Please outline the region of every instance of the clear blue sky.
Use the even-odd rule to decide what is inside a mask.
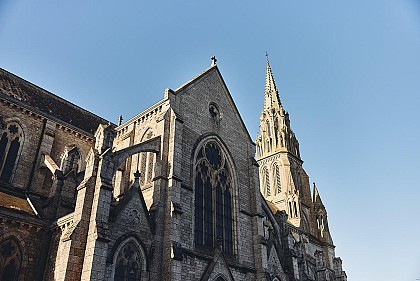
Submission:
[[[420,278],[420,109],[420,2],[412,0],[292,1],[24,1],[0,0],[0,66],[113,122],[121,114],[127,119],[161,99],[164,88],[176,88],[209,66],[211,56],[216,54],[221,72],[252,136],[256,135],[263,102],[265,63],[265,51],[269,51],[271,64],[283,104],[290,112],[292,127],[300,141],[302,157],[311,180],[316,182],[328,210],[330,226],[338,255],[342,257],[350,281],[411,281]]]

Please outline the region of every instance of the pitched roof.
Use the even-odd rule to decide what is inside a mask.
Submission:
[[[100,124],[108,124],[108,121],[86,110],[51,93],[5,70],[0,68],[0,95],[15,103],[26,106],[35,111],[42,114],[59,120],[91,134],[95,131]]]

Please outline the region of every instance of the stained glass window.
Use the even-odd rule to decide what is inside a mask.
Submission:
[[[0,130],[0,180],[4,182],[10,182],[15,166],[17,162],[19,153],[21,146],[23,135],[21,128],[16,123],[11,123],[6,126],[4,130]]]
[[[209,141],[202,146],[198,152],[195,170],[195,242],[197,246],[215,247],[220,245],[226,253],[233,254],[233,234],[232,199],[232,183],[231,174],[225,156],[217,143],[213,141]]]
[[[136,246],[133,242],[128,242],[118,253],[115,269],[114,278],[115,281],[136,281],[141,280],[141,269],[142,271],[141,264],[142,266],[141,256]]]

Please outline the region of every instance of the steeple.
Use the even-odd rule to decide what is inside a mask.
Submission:
[[[260,133],[257,137],[256,143],[257,145],[257,159],[260,159],[278,152],[288,152],[300,159],[299,144],[293,132],[290,127],[289,113],[285,111],[280,100],[278,91],[269,61],[267,53],[266,55],[266,75],[264,99],[264,106],[260,118]]]

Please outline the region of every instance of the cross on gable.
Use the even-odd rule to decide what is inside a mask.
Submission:
[[[212,66],[216,65],[217,60],[215,56],[212,56],[211,58],[212,62]]]

